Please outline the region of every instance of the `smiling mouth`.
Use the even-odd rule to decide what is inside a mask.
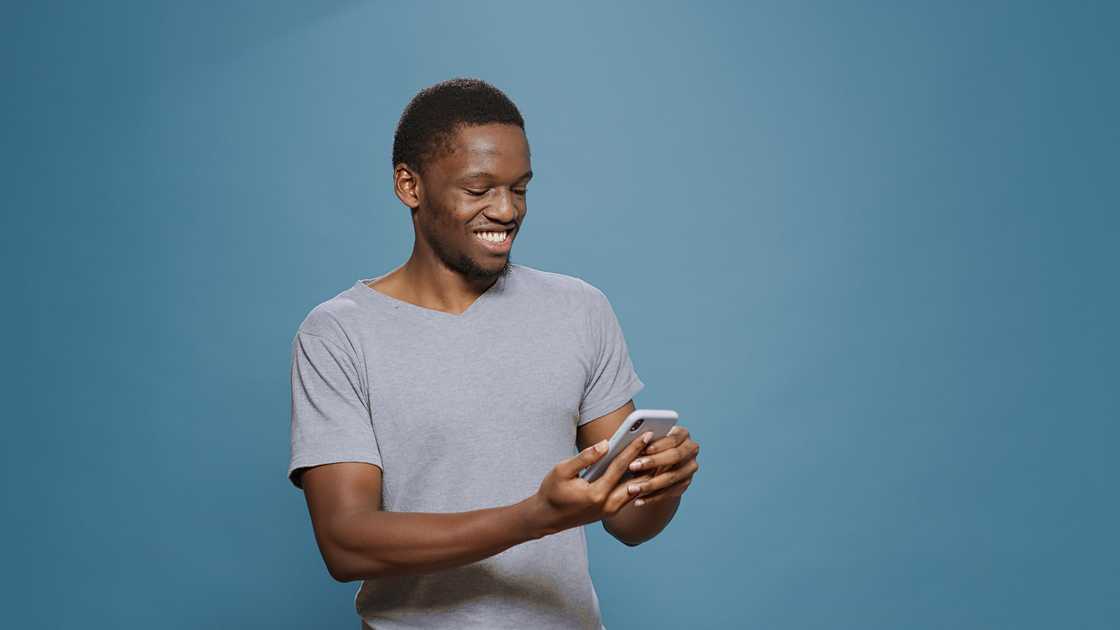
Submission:
[[[512,246],[513,230],[500,231],[483,230],[474,233],[476,239],[480,241],[481,247],[491,254],[505,256],[510,250]]]
[[[488,242],[495,243],[504,243],[509,237],[509,232],[501,231],[503,232],[484,232],[475,232],[476,237]]]

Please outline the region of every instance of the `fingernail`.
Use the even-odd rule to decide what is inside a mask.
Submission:
[[[647,432],[642,436],[643,442],[644,442],[648,444],[650,441],[652,437],[652,432]]]
[[[635,505],[640,506],[644,505],[645,501],[642,499],[636,499],[634,502]]]
[[[606,452],[608,448],[608,440],[604,439],[595,445],[595,449],[600,453]]]
[[[643,460],[636,460],[630,464],[629,469],[635,471],[641,469],[644,464]]]
[[[628,487],[628,491],[632,494],[637,494],[640,490],[640,486],[637,484],[630,484]]]

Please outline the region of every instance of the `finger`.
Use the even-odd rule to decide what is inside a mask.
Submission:
[[[669,448],[675,447],[678,443],[674,437],[663,437],[652,442],[647,448],[643,450],[643,454],[648,455],[663,451]]]
[[[699,451],[699,444],[688,439],[683,443],[668,450],[652,455],[644,455],[630,464],[628,469],[633,472],[638,472],[661,466],[675,466],[684,461],[695,458]]]
[[[690,475],[675,483],[658,491],[636,497],[636,499],[641,499],[646,502],[657,499],[674,496],[678,496],[682,495],[695,479],[695,475]]]
[[[610,494],[606,505],[607,509],[619,509],[639,496],[637,490],[641,483],[648,481],[653,477],[650,475],[643,475],[643,476],[625,480],[613,489]],[[631,493],[630,488],[636,489]]]
[[[652,494],[662,489],[678,483],[683,479],[691,477],[699,468],[699,463],[694,459],[692,459],[679,467],[671,469],[663,473],[656,475],[649,481],[638,484],[640,486],[639,491],[642,495]]]
[[[624,488],[624,489],[628,495],[635,496],[639,495],[644,484],[649,483],[656,476],[652,474],[639,475],[628,479],[624,479],[618,484],[618,488]]]
[[[655,441],[646,448],[643,454],[649,455],[669,449],[678,446],[690,437],[688,430],[680,425],[674,425],[670,430],[666,436]]]
[[[676,470],[671,470],[655,476],[649,481],[639,484],[637,495],[642,498],[653,495],[665,488],[669,487],[680,481],[682,477]]]
[[[607,488],[612,488],[616,486],[630,463],[648,443],[652,436],[652,432],[647,431],[640,437],[634,440],[613,459],[606,471],[594,484]]]
[[[555,467],[563,478],[574,478],[578,475],[579,471],[596,462],[607,452],[608,446],[608,440],[604,439],[596,444],[586,448],[574,457],[564,460]]]
[[[632,502],[637,506],[643,506],[662,501],[668,498],[682,496],[691,484],[693,478],[691,476],[655,493],[640,496],[635,498]]]

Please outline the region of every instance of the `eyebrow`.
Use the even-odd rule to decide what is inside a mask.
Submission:
[[[474,171],[464,175],[459,179],[462,181],[479,178],[493,179],[494,175],[485,171]],[[533,172],[529,170],[515,181],[525,180],[526,182],[533,177]]]

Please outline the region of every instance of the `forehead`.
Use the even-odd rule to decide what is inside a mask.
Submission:
[[[460,125],[449,140],[445,149],[432,162],[433,170],[437,170],[446,177],[453,177],[469,173],[482,172],[491,174],[498,178],[518,178],[530,169],[529,147],[523,130],[519,126],[508,124],[485,124],[481,125]]]

